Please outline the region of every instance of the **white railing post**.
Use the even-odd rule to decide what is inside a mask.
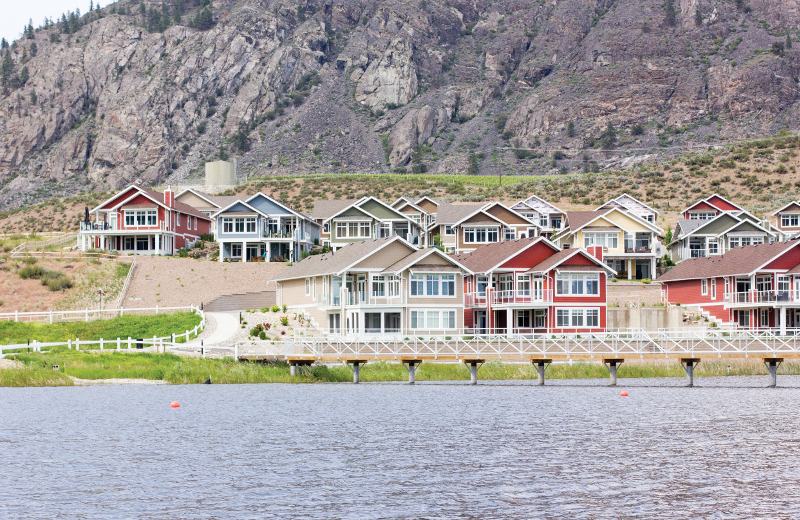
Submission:
[[[239,355],[238,354],[238,344],[235,344],[234,349],[234,361],[238,362]]]
[[[50,324],[53,324],[53,312],[54,311],[50,310],[49,317]]]
[[[88,307],[85,311],[85,322],[88,322],[89,320],[89,312]]]
[[[68,347],[68,350],[71,350],[72,348],[72,340],[70,339],[69,338],[67,343]]]
[[[80,349],[80,341],[77,337],[75,341],[76,351],[79,351]]]
[[[119,351],[121,347],[121,341],[119,337],[117,339],[116,351],[117,350]]]
[[[15,318],[14,321],[16,322],[20,321],[18,319],[18,310],[15,310],[14,314]]]
[[[155,309],[155,314],[158,315],[159,308],[157,305]]]
[[[156,353],[158,353],[157,337],[155,335],[153,338],[153,345],[155,348],[156,349]]]
[[[127,347],[129,351],[132,347],[132,344],[131,337],[128,337],[127,342]]]
[[[104,349],[104,341],[102,337],[100,340],[100,350],[103,351]]]

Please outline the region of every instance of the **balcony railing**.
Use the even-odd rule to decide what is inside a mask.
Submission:
[[[317,307],[339,307],[343,297],[346,306],[350,307],[357,306],[387,306],[402,305],[406,303],[406,298],[400,294],[392,295],[361,291],[353,292],[345,291],[342,296],[330,294],[317,294]]]
[[[286,231],[279,231],[261,230],[261,238],[286,239],[298,240],[303,241],[310,241],[310,233],[303,233],[298,230]]]
[[[703,258],[708,256],[708,251],[705,249],[689,249],[689,258]]]
[[[166,228],[166,223],[161,221],[154,225],[135,225],[131,226],[123,225],[113,225],[108,222],[80,222],[80,232],[92,232],[115,231],[119,231],[123,232],[128,231],[164,231]]]
[[[534,304],[552,302],[552,290],[536,289],[530,290],[491,291],[491,305],[495,306],[499,305],[526,304]],[[487,297],[485,293],[473,293],[464,294],[465,307],[485,307],[487,302]]]
[[[652,248],[648,246],[643,246],[627,247],[626,245],[625,252],[625,253],[629,253],[642,254],[648,253],[648,254],[652,252]]]
[[[731,293],[724,294],[723,299],[724,303],[737,304],[779,303],[786,302],[796,302],[800,301],[800,294],[789,290],[781,291],[768,290],[766,291],[751,290],[751,291]]]

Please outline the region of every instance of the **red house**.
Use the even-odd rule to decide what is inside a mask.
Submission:
[[[211,218],[189,205],[175,201],[175,194],[169,187],[162,193],[132,185],[90,211],[88,221],[81,222],[79,240],[80,249],[84,251],[94,249],[115,250],[123,253],[153,255],[175,255],[179,249],[192,246],[202,235],[210,232]]]
[[[783,334],[789,327],[800,328],[800,240],[736,247],[718,256],[685,260],[657,279],[664,287],[667,300],[671,303],[694,307],[707,314],[710,320],[747,329],[779,328]]]
[[[695,203],[683,211],[682,218],[688,220],[710,220],[723,213],[732,213],[737,214],[745,210],[717,194],[714,194]]]
[[[507,334],[511,335],[554,332],[574,332],[603,331],[606,326],[606,277],[616,273],[602,262],[602,247],[591,248],[597,257],[580,248],[560,250],[555,244],[541,237],[513,240],[481,246],[470,253],[455,255],[455,259],[474,274],[465,275],[465,329],[474,329],[476,334]]]

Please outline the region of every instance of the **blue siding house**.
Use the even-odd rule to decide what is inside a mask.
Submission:
[[[319,243],[319,225],[309,217],[286,206],[263,193],[258,193],[248,198],[237,200],[215,213],[216,237],[220,250],[219,261],[265,261],[272,262],[299,261],[303,252],[309,252],[314,243]]]

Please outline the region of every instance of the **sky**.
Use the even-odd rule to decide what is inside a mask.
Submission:
[[[63,13],[80,9],[82,15],[89,11],[89,0],[32,0],[31,4],[17,0],[3,0],[2,13],[0,17],[0,37],[4,37],[9,42],[20,38],[24,28],[32,18],[34,27],[42,26],[45,16],[52,17],[54,21]],[[97,0],[103,7],[111,4],[113,0]]]

